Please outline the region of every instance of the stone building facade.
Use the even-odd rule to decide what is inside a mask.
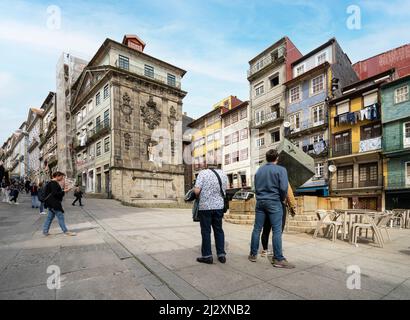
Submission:
[[[75,130],[72,148],[75,162],[75,169],[78,181],[91,193],[114,198],[130,204],[169,203],[182,201],[184,193],[184,168],[182,160],[182,101],[186,94],[181,88],[181,80],[186,71],[144,53],[145,43],[135,36],[125,36],[121,44],[108,38],[96,53],[72,88],[73,94],[71,112]]]
[[[40,159],[39,138],[41,129],[41,125],[43,113],[43,110],[35,108],[30,108],[29,110],[27,122],[28,142],[27,158],[28,170],[28,175],[29,179],[33,182],[39,183],[40,179]]]

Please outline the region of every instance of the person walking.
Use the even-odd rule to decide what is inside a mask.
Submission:
[[[76,236],[76,233],[68,231],[65,222],[64,215],[64,211],[62,205],[62,201],[66,192],[70,192],[70,188],[65,188],[65,174],[58,171],[53,173],[52,179],[46,186],[46,199],[45,203],[48,209],[48,214],[45,222],[43,228],[43,235],[48,237],[50,226],[56,215],[58,220],[60,227],[65,235],[70,236]]]
[[[39,206],[38,193],[38,188],[36,183],[35,182],[31,185],[30,189],[32,204],[32,208],[37,208],[38,210]]]
[[[74,206],[77,201],[79,201],[79,205],[80,207],[83,206],[81,201],[83,196],[83,193],[81,189],[77,184],[76,187],[74,191],[74,195],[75,199],[72,204]]]
[[[296,214],[297,207],[295,198],[291,187],[289,183],[288,188],[288,192],[286,202],[282,204],[283,215],[282,222],[282,234],[286,224],[286,220],[288,211],[292,217]],[[272,226],[270,221],[269,216],[265,216],[265,220],[261,237],[262,248],[261,256],[265,258],[268,254],[268,247],[269,237]]]
[[[24,187],[27,195],[30,191],[31,187],[31,182],[28,178],[25,182]]]
[[[43,184],[45,183],[41,181],[39,184],[38,193],[39,207],[40,215],[46,215],[46,213],[44,210],[44,203],[46,199],[46,193],[45,195],[46,189],[46,184]]]
[[[17,201],[19,195],[19,191],[17,186],[16,185],[12,185],[14,186],[11,186],[10,191],[10,203],[14,202],[14,204],[18,205],[19,203]]]
[[[250,253],[248,259],[252,262],[256,262],[259,247],[260,237],[266,216],[269,217],[272,227],[272,238],[273,256],[272,263],[274,267],[281,268],[294,268],[294,265],[290,264],[283,255],[282,248],[282,224],[283,214],[282,203],[287,199],[288,185],[288,176],[285,168],[277,164],[279,156],[277,150],[271,149],[266,154],[266,159],[267,163],[258,169],[255,176],[256,206],[255,221],[251,239]]]
[[[197,197],[199,197],[199,208],[198,213],[200,220],[200,224],[202,240],[201,252],[203,256],[196,258],[199,263],[213,264],[213,258],[211,246],[211,226],[214,232],[215,243],[218,259],[220,263],[226,263],[225,240],[224,232],[222,226],[225,204],[224,200],[228,183],[228,179],[225,173],[216,167],[208,165],[208,169],[203,170],[199,173],[195,183],[194,191]]]

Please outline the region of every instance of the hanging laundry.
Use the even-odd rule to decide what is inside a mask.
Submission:
[[[334,117],[334,126],[338,126],[339,124],[339,115],[338,115]]]
[[[308,147],[308,151],[310,151],[314,150],[314,145],[313,144],[309,144]]]
[[[314,152],[316,155],[320,155],[321,153],[325,151],[326,145],[325,141],[321,140],[323,141],[319,141],[315,143],[314,144]]]
[[[342,124],[346,124],[347,122],[347,113],[345,114],[343,114],[339,116],[339,123]]]
[[[361,109],[360,112],[360,120],[362,121],[366,120],[366,118],[367,110],[365,109]]]
[[[308,146],[304,145],[302,148],[302,149],[306,154],[308,150]]]
[[[347,114],[347,120],[349,124],[355,124],[356,122],[356,114],[353,112],[351,112]]]

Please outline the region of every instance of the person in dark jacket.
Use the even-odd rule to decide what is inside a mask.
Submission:
[[[31,181],[27,179],[25,182],[24,187],[27,195],[30,191],[31,185]]]
[[[39,208],[38,193],[38,188],[36,183],[33,183],[30,188],[32,204],[32,208]]]
[[[273,266],[279,268],[294,268],[294,266],[287,261],[282,252],[282,224],[283,214],[282,203],[286,200],[288,192],[288,177],[286,169],[278,164],[279,155],[276,150],[271,149],[266,154],[266,164],[258,169],[255,176],[256,207],[254,228],[252,233],[250,253],[248,259],[252,262],[256,262],[260,239],[260,235],[263,227],[266,215],[269,217],[272,227],[272,245],[274,255],[272,261]]]
[[[66,192],[70,192],[70,188],[65,188],[65,174],[58,171],[52,174],[53,179],[47,184],[46,189],[46,205],[48,209],[48,215],[44,224],[43,229],[43,235],[48,237],[49,233],[49,229],[54,218],[57,216],[60,227],[65,235],[70,236],[74,236],[77,234],[68,230],[65,224],[64,211],[62,205],[62,201]]]
[[[76,187],[74,191],[74,195],[75,199],[72,204],[74,206],[77,201],[79,201],[79,205],[82,206],[83,206],[81,200],[83,196],[83,193],[81,189],[77,184]]]
[[[10,187],[10,203],[14,202],[17,205],[18,204],[17,200],[19,195],[19,191],[17,186],[14,185]]]

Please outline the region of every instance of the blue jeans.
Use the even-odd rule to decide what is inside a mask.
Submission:
[[[224,213],[222,209],[220,210],[199,210],[200,223],[202,239],[202,245],[201,249],[202,253],[202,257],[207,258],[212,257],[211,240],[211,225],[214,232],[215,244],[218,258],[227,255],[224,249],[225,245],[225,241],[224,232],[222,228],[222,222]]]
[[[40,202],[40,207],[39,210],[41,214],[44,210],[44,202]]]
[[[65,224],[64,217],[64,213],[60,211],[52,209],[48,209],[48,215],[44,224],[43,229],[43,234],[48,234],[51,224],[56,215],[57,216],[58,222],[63,232],[66,233],[68,230]]]
[[[268,216],[270,220],[272,227],[272,244],[274,256],[274,259],[280,261],[285,259],[282,252],[282,219],[283,215],[282,204],[280,201],[268,200],[258,200],[256,204],[255,221],[254,228],[252,233],[251,244],[251,255],[256,256],[258,252],[261,232],[265,221],[265,217]]]
[[[38,208],[39,204],[38,205],[39,200],[38,202],[38,196],[36,195],[32,195],[31,197],[32,203],[32,207],[34,208]]]

